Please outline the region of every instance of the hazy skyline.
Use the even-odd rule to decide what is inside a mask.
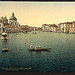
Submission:
[[[5,16],[9,19],[11,16],[13,12],[14,12],[14,13],[17,18],[18,22],[22,25],[37,26],[42,26],[42,24],[57,24],[63,22],[70,22],[75,21],[75,2],[24,2],[26,1],[22,2],[16,2],[12,1],[14,2],[10,1],[11,2],[7,1],[9,2],[4,2],[0,1],[0,17]]]

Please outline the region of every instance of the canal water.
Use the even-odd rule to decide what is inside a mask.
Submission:
[[[10,38],[6,41],[4,41],[0,39],[0,72],[15,72],[13,71],[18,72],[75,72],[75,34],[69,34],[61,33],[47,32],[37,31],[37,34],[32,34],[32,32],[27,33],[29,34],[20,33],[16,35],[16,33],[13,33],[9,34],[8,38]],[[51,48],[51,50],[47,51],[39,51],[37,52],[33,51],[29,51],[28,49],[32,43],[34,49],[35,46],[42,46],[42,48]],[[3,48],[7,48],[10,50],[7,52],[2,52],[1,49]],[[1,34],[0,36],[1,38]]]

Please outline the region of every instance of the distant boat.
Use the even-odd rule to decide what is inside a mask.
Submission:
[[[3,47],[2,52],[8,52],[8,48],[4,48]]]
[[[32,48],[32,47],[29,49],[27,50],[34,51],[47,51],[51,49],[52,48],[41,48],[41,46],[35,46],[35,48]]]
[[[33,32],[33,34],[38,34],[35,32]]]
[[[16,33],[16,35],[19,35],[19,33]]]
[[[75,34],[74,32],[71,34]]]
[[[2,32],[2,36],[1,39],[3,40],[7,40],[8,38],[8,34],[4,32],[3,34]]]
[[[27,34],[29,32],[27,31],[23,31],[24,34]]]

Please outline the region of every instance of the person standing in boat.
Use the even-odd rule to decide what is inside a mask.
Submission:
[[[32,45],[30,45],[30,49],[32,49]]]

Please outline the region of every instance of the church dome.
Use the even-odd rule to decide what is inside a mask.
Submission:
[[[5,16],[3,19],[4,21],[8,21],[8,20]]]
[[[2,17],[0,17],[0,23],[2,23]]]
[[[1,16],[0,19],[1,20],[2,20]]]
[[[17,20],[17,19],[14,14],[13,12],[12,15],[9,20]]]

